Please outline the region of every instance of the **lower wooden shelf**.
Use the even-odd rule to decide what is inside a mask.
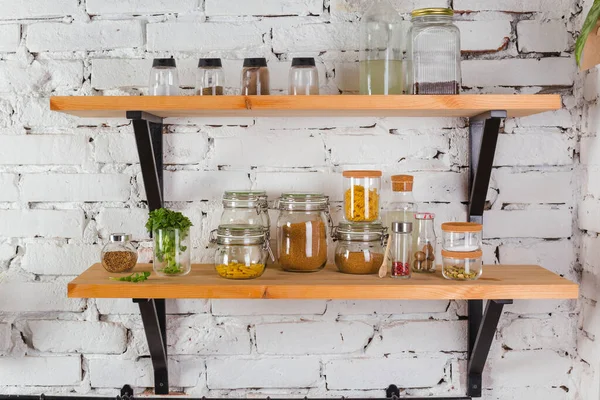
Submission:
[[[217,275],[212,264],[194,264],[189,275],[180,277],[161,277],[153,273],[147,281],[139,283],[124,282],[109,280],[111,276],[128,275],[108,273],[100,264],[95,264],[68,284],[68,298],[82,298],[197,299],[344,299],[352,300],[373,299],[437,300],[444,299],[469,300],[532,299],[574,299],[578,297],[578,285],[539,266],[529,265],[496,265],[484,266],[483,276],[477,281],[461,282],[445,280],[439,271],[434,274],[414,274],[409,280],[382,279],[374,275],[350,275],[339,273],[334,266],[328,265],[324,270],[314,273],[286,273],[276,266],[269,266],[263,275],[258,279],[240,281],[223,279]],[[152,264],[138,264],[133,272],[152,271]]]

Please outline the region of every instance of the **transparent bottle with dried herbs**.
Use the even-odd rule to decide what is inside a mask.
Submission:
[[[126,272],[132,270],[136,265],[138,256],[137,252],[131,243],[131,235],[123,233],[114,233],[109,236],[109,241],[103,248],[101,252],[101,259],[103,267],[109,272],[113,273]]]

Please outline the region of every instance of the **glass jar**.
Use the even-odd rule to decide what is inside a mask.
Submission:
[[[461,252],[468,252],[480,250],[482,247],[482,225],[477,223],[465,222],[448,222],[442,224],[442,246],[443,250]]]
[[[179,276],[188,274],[191,271],[189,237],[189,228],[184,230],[169,228],[171,229],[157,229],[153,231],[154,251],[154,259],[153,268],[156,273],[161,276]]]
[[[482,258],[483,254],[481,250],[470,252],[454,252],[442,250],[442,259],[443,263],[442,272],[443,276],[447,279],[454,280],[477,280],[482,274]]]
[[[220,225],[238,224],[257,225],[264,227],[267,232],[270,230],[270,218],[268,212],[268,203],[267,196],[265,191],[241,191],[233,190],[231,191],[225,191],[222,199],[223,209],[220,221]]]
[[[266,267],[267,258],[270,251],[269,242],[266,237],[266,233],[262,227],[254,225],[238,224],[229,224],[225,225],[220,225],[217,230],[211,232],[210,242],[216,244],[217,248],[215,252],[215,268],[220,277],[230,279],[251,279],[260,277],[263,273]]]
[[[339,271],[343,273],[354,274],[376,274],[384,261],[384,248],[387,237],[385,228],[379,223],[367,222],[360,222],[356,223],[341,223],[334,230],[333,236],[338,241],[335,250],[335,263]]]
[[[372,170],[350,170],[343,172],[344,182],[344,209],[345,219],[350,222],[371,222],[379,220],[379,210],[381,182],[382,171]]]
[[[414,214],[416,211],[416,204],[413,194],[413,186],[414,178],[410,175],[395,175],[391,177],[392,187],[392,200],[386,208],[384,215],[385,225],[391,232],[391,224],[394,222],[409,222],[414,223]]]
[[[126,272],[132,270],[136,265],[138,257],[137,252],[131,243],[131,235],[122,233],[114,233],[109,236],[109,241],[103,248],[101,252],[101,257],[102,265],[108,272],[115,273]]]
[[[390,237],[391,242],[390,247],[391,269],[391,277],[396,278],[407,279],[411,277],[411,270],[412,234],[412,223],[406,222],[394,222],[392,225],[392,231]]]
[[[293,58],[289,75],[289,95],[319,95],[319,82],[318,71],[316,67],[314,58]]]
[[[155,96],[175,96],[179,95],[179,86],[178,73],[175,60],[172,58],[155,58],[153,61],[149,82],[149,94]]]
[[[217,58],[202,58],[204,59],[199,59],[196,77],[196,82],[195,91],[196,95],[224,95],[224,71],[223,71],[221,59]]]
[[[413,272],[435,272],[436,268],[435,260],[437,240],[434,228],[434,222],[435,214],[431,213],[417,213],[415,215],[416,231],[414,236],[416,239],[413,243],[413,259],[412,268]]]
[[[402,58],[403,50],[402,45],[403,37],[402,20],[400,16],[387,0],[375,0],[372,5],[362,17],[360,25],[360,61],[359,65],[360,75],[360,94],[369,95],[390,95],[403,93],[403,65]]]
[[[328,229],[332,224],[329,212],[329,202],[328,197],[320,193],[283,193],[277,203],[277,207],[280,211],[277,223],[278,262],[284,270],[295,272],[312,272],[321,270],[327,264]]]
[[[244,58],[241,80],[241,95],[270,95],[270,82],[269,71],[267,67],[267,63],[265,58]]]
[[[454,10],[446,8],[425,8],[412,11],[412,24],[409,34],[409,41],[410,45],[409,54],[412,66],[412,85],[414,94],[431,94],[446,95],[459,94],[461,83],[461,60],[460,31],[453,23]]]

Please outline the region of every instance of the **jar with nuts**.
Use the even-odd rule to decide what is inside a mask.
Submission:
[[[413,254],[412,271],[417,273],[424,272],[434,273],[436,269],[435,258],[436,260],[436,237],[434,229],[434,222],[435,214],[431,213],[415,213],[416,232],[415,237],[416,237],[413,248]]]

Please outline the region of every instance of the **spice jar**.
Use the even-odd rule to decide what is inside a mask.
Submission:
[[[159,96],[175,96],[179,95],[179,86],[178,73],[175,60],[172,58],[155,58],[153,61],[149,82],[150,95]]]
[[[312,272],[321,270],[327,264],[327,240],[328,236],[327,227],[332,225],[329,210],[329,198],[321,193],[283,193],[277,203],[277,207],[280,212],[277,225],[278,262],[285,271],[300,272]]]
[[[471,252],[453,252],[445,250],[442,250],[442,259],[443,263],[442,272],[443,276],[447,279],[454,280],[477,280],[482,274],[482,250],[479,250]]]
[[[412,268],[413,272],[435,272],[436,268],[435,259],[437,242],[434,227],[434,222],[435,214],[431,213],[417,213],[415,216],[416,232],[414,236],[417,239],[414,241],[413,252],[413,259]]]
[[[386,230],[381,223],[365,222],[359,222],[355,223],[341,223],[334,230],[333,236],[337,241],[335,252],[335,263],[339,271],[343,273],[354,274],[376,274],[383,263],[384,259],[384,247],[387,237]]]
[[[216,244],[217,248],[215,252],[215,268],[220,277],[231,279],[251,279],[260,277],[263,273],[265,269],[268,255],[270,251],[269,243],[266,237],[266,233],[262,227],[254,225],[234,224],[220,225],[217,230],[211,232],[210,242]]]
[[[390,246],[391,266],[391,277],[396,278],[407,279],[411,277],[411,270],[412,234],[412,223],[406,222],[394,222],[392,225],[392,231],[390,237],[391,242]]]
[[[381,181],[382,172],[373,170],[350,170],[343,172],[344,182],[344,202],[345,220],[352,222],[370,222],[379,220],[379,208]]]
[[[131,243],[131,235],[122,233],[114,233],[109,236],[109,241],[103,248],[101,252],[101,258],[103,267],[109,272],[114,273],[129,271],[134,268],[137,262],[137,252]]]
[[[244,58],[241,80],[241,91],[242,95],[270,95],[270,82],[269,71],[267,67],[267,63],[265,58]]]
[[[217,58],[204,58],[199,60],[196,78],[196,84],[195,91],[196,95],[223,95],[224,91],[224,74],[221,59]]]
[[[258,225],[264,227],[267,232],[270,230],[270,220],[268,212],[268,203],[267,196],[265,191],[243,191],[233,190],[231,191],[225,191],[222,200],[223,210],[220,221],[220,225],[237,224]]]
[[[319,95],[319,82],[318,71],[316,67],[314,58],[293,58],[289,76],[289,95]]]
[[[461,252],[468,252],[480,250],[482,247],[482,225],[477,223],[465,222],[448,222],[442,224],[442,246],[443,250]]]
[[[444,95],[459,94],[461,83],[461,60],[460,31],[453,23],[454,10],[447,8],[425,8],[415,10],[411,13],[412,17],[412,25],[409,32],[409,56],[412,62],[412,85],[414,94],[435,94]]]

